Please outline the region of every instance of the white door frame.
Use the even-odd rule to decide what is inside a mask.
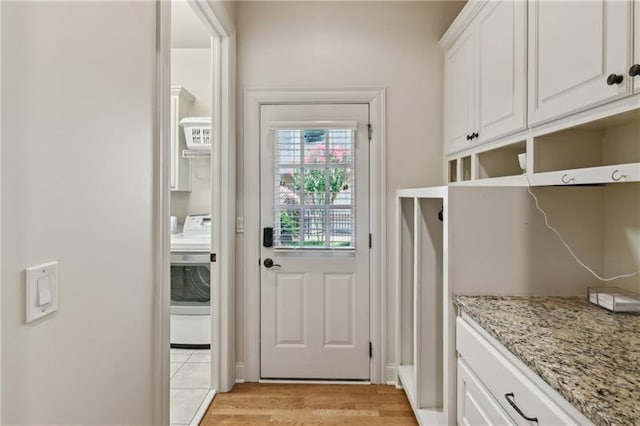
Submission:
[[[217,253],[217,260],[212,269],[212,343],[211,388],[224,392],[229,391],[234,384],[233,296],[235,236],[229,224],[235,222],[235,28],[221,0],[187,0],[191,7],[212,35],[212,97],[213,123],[217,123],[212,146],[212,214],[216,217],[212,231],[212,253]],[[155,350],[153,394],[154,406],[153,424],[169,425],[170,317],[170,180],[171,151],[170,146],[170,109],[171,1],[156,0],[156,26],[157,40],[155,121],[154,126],[154,138],[157,142],[154,152],[154,227],[155,231],[154,270],[156,289],[154,297],[155,315],[153,337]]]
[[[370,225],[373,241],[370,257],[370,326],[373,351],[371,362],[371,383],[385,383],[384,367],[386,362],[386,279],[386,239],[385,230],[386,186],[385,147],[386,139],[385,120],[386,106],[385,102],[386,92],[383,88],[368,89],[349,89],[311,90],[291,89],[270,90],[248,89],[244,95],[244,191],[245,233],[243,262],[245,271],[244,290],[245,354],[244,363],[237,365],[237,376],[239,380],[256,381],[260,380],[260,269],[258,264],[260,256],[260,106],[265,105],[292,104],[340,104],[367,103],[370,107],[370,123],[372,127],[370,150],[370,202],[371,220]]]

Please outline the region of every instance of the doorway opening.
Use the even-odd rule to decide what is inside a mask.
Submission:
[[[169,2],[158,2],[158,131],[161,144],[158,204],[159,230],[163,247],[158,247],[159,305],[158,337],[160,410],[158,424],[198,424],[217,391],[227,392],[232,387],[234,379],[229,366],[233,346],[231,293],[233,278],[234,234],[229,232],[228,223],[235,219],[235,203],[228,201],[235,196],[235,169],[227,165],[235,163],[234,137],[233,62],[234,40],[232,23],[222,4],[188,0],[173,0]]]
[[[211,383],[212,307],[211,289],[212,275],[210,259],[212,235],[212,171],[211,162],[213,85],[212,36],[186,0],[171,0],[170,96],[170,181],[171,185],[170,208],[170,347],[170,424],[191,424],[202,407],[206,409],[213,394]]]
[[[250,90],[245,91],[244,112],[244,185],[257,191],[244,191],[244,255],[245,269],[243,322],[245,326],[244,350],[237,365],[238,380],[253,381],[284,379],[357,380],[374,383],[387,383],[393,380],[394,368],[385,364],[385,292],[384,288],[386,241],[384,230],[385,216],[385,89],[321,90],[282,89],[270,90]],[[335,363],[345,371],[319,367],[313,374],[298,374],[291,369],[276,371],[269,369],[294,362],[272,362],[277,351],[303,352],[308,349],[317,351],[308,359],[313,363],[326,351],[344,349],[345,353],[353,349],[353,359],[347,363]],[[369,119],[345,118],[341,115],[296,117],[286,115],[268,118],[270,109],[289,109],[293,112],[316,108],[336,111],[349,105],[367,107]],[[369,151],[368,156],[341,155],[347,146],[340,146],[339,152],[332,153],[330,145],[338,140],[338,135],[345,136],[339,144],[361,143],[359,138],[364,136]],[[370,174],[365,186],[350,193],[348,183],[331,192],[331,183],[337,184],[337,178],[349,178],[359,170]],[[292,132],[296,133],[301,145],[299,165],[287,163],[287,142],[293,143]],[[304,181],[305,176],[325,179],[305,194],[295,185],[298,177]],[[358,243],[359,228],[353,214],[358,212],[368,214],[362,239]],[[347,199],[364,191],[369,199],[355,209]],[[312,300],[306,292],[311,287],[303,283],[307,280],[320,283],[321,291]],[[367,296],[359,293],[358,277],[368,276]],[[354,263],[358,249],[368,250],[368,260]],[[326,272],[327,265],[334,266],[341,262],[346,269]],[[349,163],[355,158],[367,158],[365,167]],[[298,267],[311,259],[305,257],[331,256],[331,259],[314,259],[304,268]],[[270,344],[275,352],[268,355],[262,344]],[[304,357],[297,357],[299,371],[304,368]],[[325,318],[311,319],[311,309]],[[334,307],[338,322],[331,320]],[[337,303],[321,303],[320,297]],[[322,203],[303,203],[304,198]],[[279,154],[263,155],[268,149]],[[281,309],[290,304],[294,309]]]

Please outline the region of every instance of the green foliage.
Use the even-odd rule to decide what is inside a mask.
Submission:
[[[291,211],[281,210],[280,213],[280,222],[281,230],[282,234],[287,234],[292,237],[297,238],[299,234],[300,229],[299,224],[299,211],[295,210]]]

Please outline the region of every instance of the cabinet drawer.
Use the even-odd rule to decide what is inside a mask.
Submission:
[[[498,404],[493,397],[474,375],[464,361],[461,358],[458,362],[457,387],[457,417],[458,425],[515,425],[515,423]]]
[[[457,318],[457,350],[465,361],[501,406],[517,424],[531,425],[537,422],[528,420],[524,417],[536,418],[539,425],[561,425],[578,424],[578,422],[565,412],[535,384],[494,348],[491,343],[484,338],[463,319]],[[558,394],[556,398],[562,398]]]

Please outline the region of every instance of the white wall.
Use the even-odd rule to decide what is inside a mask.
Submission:
[[[387,198],[392,201],[397,188],[442,184],[442,110],[443,96],[442,53],[437,42],[462,6],[463,2],[239,2],[236,6],[238,53],[237,57],[239,98],[238,116],[242,117],[242,91],[247,88],[326,88],[387,87]],[[237,362],[242,363],[246,358],[244,343],[244,269],[250,267],[242,262],[243,238],[239,235],[236,254],[237,262],[237,307],[236,316],[237,338]],[[242,135],[238,136],[238,215],[243,215],[242,199],[244,195]],[[387,241],[394,241],[394,202],[388,202]],[[388,318],[393,319],[394,294],[390,288],[387,294]],[[390,321],[388,328],[388,350],[392,356],[393,325]],[[391,282],[396,272],[389,267],[387,281]],[[395,255],[391,250],[387,257],[392,260]]]
[[[152,424],[156,408],[152,390],[159,386],[152,374],[157,354],[152,349],[154,217],[153,204],[154,151],[158,145],[153,139],[156,44],[154,2],[2,2],[2,246],[2,424]],[[24,268],[50,260],[60,261],[60,308],[57,314],[27,325],[24,321]]]
[[[604,273],[606,277],[628,274],[640,270],[640,183],[629,183],[604,186],[604,197],[605,226],[604,255]],[[640,274],[633,277],[617,280],[609,284],[640,293]]]
[[[171,85],[181,85],[194,95],[195,99],[192,105],[191,116],[211,116],[212,91],[211,87],[212,77],[212,61],[210,48],[171,48]],[[171,196],[171,214],[178,217],[178,222],[183,223],[187,214],[211,213],[211,159],[191,159],[192,185],[191,191],[172,191]]]

